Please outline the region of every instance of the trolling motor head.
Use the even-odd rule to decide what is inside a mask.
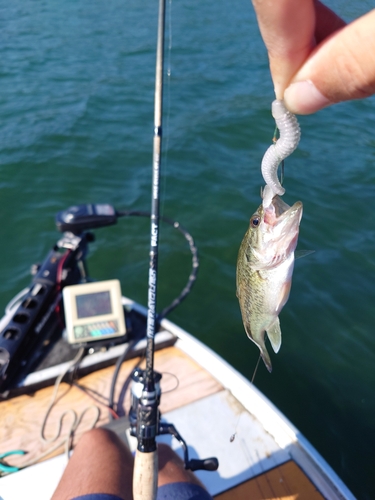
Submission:
[[[92,229],[116,224],[118,215],[114,207],[108,204],[81,204],[79,205],[72,206],[65,210],[58,213],[56,216],[55,220],[57,228],[60,232],[70,232],[76,235],[80,235],[83,232]]]

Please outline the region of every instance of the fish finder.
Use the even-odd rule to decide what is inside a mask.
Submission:
[[[124,313],[121,300],[121,293],[120,282],[117,280],[107,280],[109,281],[94,282],[63,287],[63,297],[65,318],[68,342],[72,344],[79,344],[101,340],[101,341],[118,337],[124,336],[126,332]]]

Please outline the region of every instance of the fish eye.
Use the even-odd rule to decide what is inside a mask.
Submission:
[[[257,228],[259,226],[260,222],[261,219],[260,219],[259,215],[253,215],[250,220],[250,226],[254,228]]]

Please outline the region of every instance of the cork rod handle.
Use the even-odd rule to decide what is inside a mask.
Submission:
[[[134,465],[133,480],[133,492],[134,500],[155,500],[157,491],[158,463],[158,458],[157,451],[149,452],[147,453],[136,450]]]

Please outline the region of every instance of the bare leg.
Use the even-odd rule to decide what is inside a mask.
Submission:
[[[171,483],[184,482],[195,484],[204,488],[204,486],[192,472],[184,468],[184,463],[176,453],[167,445],[160,443],[158,445],[158,466],[159,470],[158,479],[158,486],[160,486]]]
[[[51,500],[70,500],[78,496],[93,493],[103,493],[116,495],[124,500],[133,500],[132,491],[132,480],[134,459],[130,451],[114,432],[100,428],[96,428],[84,434],[77,445]],[[184,482],[204,486],[191,471],[185,470],[184,463],[174,451],[167,445],[160,443],[158,447],[158,487],[171,483]]]
[[[125,500],[133,500],[132,489],[133,458],[131,453],[118,436],[114,433],[104,429],[98,428],[90,431],[83,435],[74,451],[61,480],[51,500],[69,500],[77,496],[92,493],[104,493],[116,495]]]

